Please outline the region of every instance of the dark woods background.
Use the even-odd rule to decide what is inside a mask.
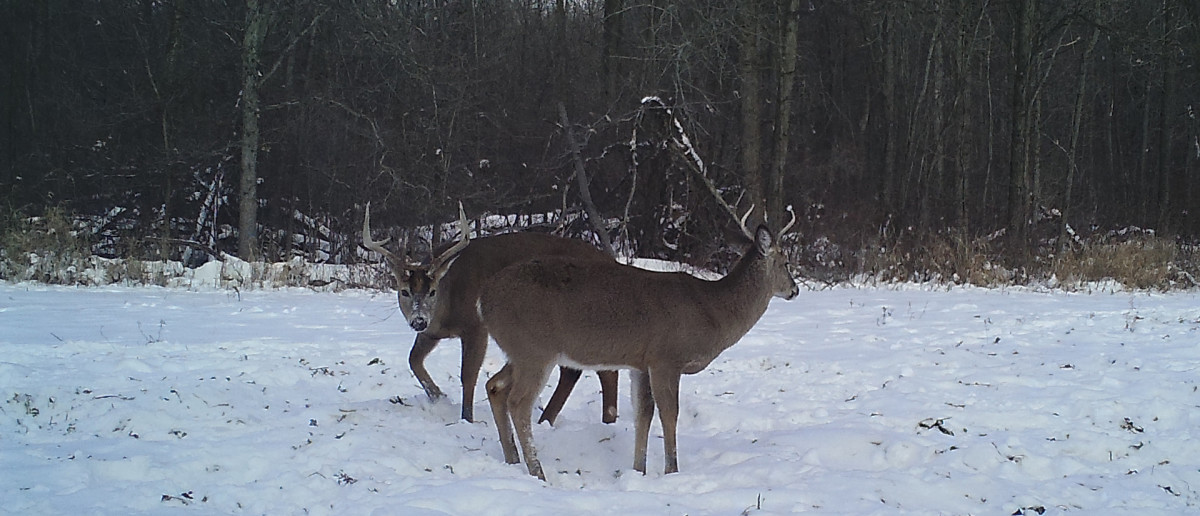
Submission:
[[[452,221],[460,198],[471,215],[582,212],[575,172],[582,162],[596,207],[618,239],[640,254],[702,263],[713,259],[730,222],[697,175],[701,168],[730,204],[768,206],[773,225],[795,204],[804,246],[848,262],[861,249],[935,249],[943,242],[985,250],[1018,266],[1067,251],[1087,240],[1146,229],[1182,245],[1200,235],[1200,128],[1195,105],[1200,99],[1200,6],[1186,0],[680,1],[643,0],[447,1],[161,1],[1,0],[0,18],[0,216],[7,231],[34,230],[47,213],[70,218],[98,254],[197,260],[219,252],[266,260],[355,261],[363,207],[370,200],[377,229]],[[687,157],[684,133],[703,163]],[[568,232],[588,231],[579,221]]]

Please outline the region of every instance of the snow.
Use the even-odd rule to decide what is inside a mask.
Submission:
[[[0,514],[132,514],[178,511],[212,514],[793,514],[1196,514],[1200,490],[1200,306],[1195,293],[1070,293],[1012,289],[844,286],[805,293],[792,302],[775,301],[756,328],[703,372],[683,378],[679,432],[680,474],[664,475],[658,425],[653,428],[647,476],[631,471],[633,436],[627,374],[622,376],[621,419],[614,425],[601,424],[598,384],[590,372],[581,380],[555,426],[534,427],[548,484],[529,477],[523,465],[504,464],[481,381],[474,424],[458,421],[458,343],[445,341],[426,363],[450,397],[436,403],[426,400],[405,361],[414,336],[395,309],[394,294],[359,290],[320,292],[298,289],[246,291],[144,287],[75,288],[3,283],[0,299]],[[502,366],[502,354],[493,347],[484,366],[486,377]]]

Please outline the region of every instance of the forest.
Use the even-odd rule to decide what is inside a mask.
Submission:
[[[1200,6],[1187,0],[743,0],[496,0],[294,0],[2,0],[0,18],[0,236],[8,278],[34,253],[57,252],[199,264],[227,255],[250,261],[362,262],[372,257],[358,244],[366,202],[377,231],[401,236],[456,219],[459,201],[474,219],[500,214],[513,224],[616,243],[628,254],[719,267],[727,261],[728,208],[781,227],[791,206],[798,218],[790,249],[803,275],[836,280],[856,274],[983,283],[1069,275],[1112,277],[1118,263],[1130,274],[1153,273],[1143,286],[1194,285],[1200,215],[1200,68]]]

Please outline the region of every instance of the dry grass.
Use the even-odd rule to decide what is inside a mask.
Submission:
[[[855,277],[881,282],[926,282],[994,287],[1013,285],[1044,285],[1071,290],[1097,283],[1118,283],[1129,289],[1148,290],[1165,290],[1200,287],[1195,278],[1200,275],[1200,249],[1146,233],[1118,237],[1102,236],[1077,242],[1073,249],[1061,254],[1050,252],[1057,246],[1046,244],[1039,254],[1017,258],[1007,256],[987,240],[967,238],[957,233],[938,233],[917,238],[895,239],[885,245],[877,241],[863,245],[852,253],[823,239],[792,251],[795,263],[802,264],[802,275],[832,283]],[[828,260],[834,254],[837,260]]]
[[[938,282],[984,286],[997,286],[1011,283],[1015,276],[1011,270],[999,264],[998,258],[987,242],[977,239],[970,239],[958,234],[936,234],[921,242],[899,243],[865,249],[862,253],[862,268],[861,273],[880,281],[917,282]]]
[[[1167,290],[1174,288],[1195,286],[1186,272],[1187,268],[1180,246],[1172,240],[1153,236],[1142,236],[1118,242],[1098,242],[1084,244],[1081,249],[1069,251],[1057,257],[1052,263],[1052,271],[1058,280],[1067,285],[1111,280],[1119,282],[1129,288]]]

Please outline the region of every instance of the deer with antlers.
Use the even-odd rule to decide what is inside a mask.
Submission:
[[[645,474],[648,433],[656,405],[664,433],[665,473],[678,472],[676,430],[679,408],[680,375],[698,373],[750,330],[764,313],[772,296],[792,299],[799,293],[777,239],[795,223],[795,216],[777,235],[761,224],[753,233],[745,227],[749,211],[737,222],[751,247],[723,279],[708,282],[684,273],[651,272],[611,261],[591,261],[570,257],[542,257],[508,267],[497,274],[482,288],[478,309],[487,330],[507,356],[507,364],[485,384],[506,462],[516,464],[520,459],[513,435],[514,426],[529,474],[546,479],[532,438],[531,417],[532,406],[553,365],[568,365],[574,368],[631,370],[635,414],[634,469]]]
[[[368,202],[364,217],[362,238],[364,247],[384,255],[396,282],[398,304],[409,325],[417,334],[409,356],[409,366],[430,399],[436,400],[445,396],[423,365],[425,360],[442,339],[457,337],[461,340],[462,419],[472,422],[474,392],[487,348],[488,334],[479,317],[476,307],[481,287],[485,280],[510,265],[537,257],[568,257],[581,263],[616,263],[608,255],[583,241],[536,233],[511,233],[472,239],[465,214],[459,205],[459,239],[435,249],[434,258],[427,264],[411,262],[406,254],[394,254],[385,247],[390,238],[379,241],[372,240],[370,226],[370,206]],[[560,372],[559,385],[539,420],[553,423],[580,375],[580,370],[563,367]],[[617,371],[599,371],[603,397],[603,422],[610,423],[616,420]]]

